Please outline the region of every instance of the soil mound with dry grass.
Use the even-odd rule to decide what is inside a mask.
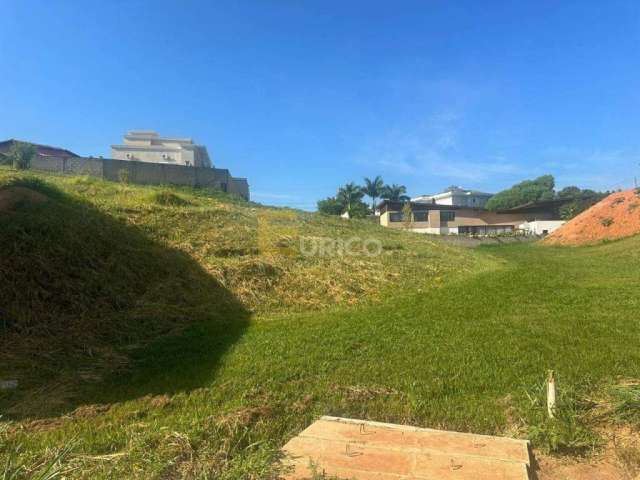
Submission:
[[[607,240],[615,240],[635,235],[640,234],[640,192],[636,190],[629,190],[614,193],[579,215],[548,236],[544,241],[545,244],[554,245],[581,245],[592,244]]]

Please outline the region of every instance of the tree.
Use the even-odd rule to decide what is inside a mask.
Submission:
[[[352,207],[361,202],[364,195],[362,188],[357,185],[353,182],[350,182],[339,189],[336,198],[342,203],[345,208],[345,211],[349,212],[350,218],[352,215]]]
[[[562,219],[567,220],[571,219],[589,208],[607,196],[610,192],[599,192],[589,189],[581,189],[575,186],[570,186],[564,188],[557,193],[557,199],[570,200],[559,208],[559,214]]]
[[[21,170],[28,169],[30,168],[32,160],[35,156],[37,152],[36,147],[32,144],[24,142],[15,141],[12,145],[8,153],[9,160],[14,168]]]
[[[409,197],[406,195],[406,186],[394,184],[390,186],[386,186],[382,189],[381,198],[390,201],[408,201]]]
[[[361,200],[351,204],[351,208],[349,211],[349,218],[364,218],[370,215],[371,211],[369,207],[366,203]]]
[[[329,197],[323,200],[317,201],[317,207],[319,212],[330,215],[341,215],[348,211],[350,218],[365,218],[369,213],[369,206],[361,200],[364,195],[361,187],[352,182],[340,188],[335,197]]]
[[[383,180],[381,176],[377,176],[372,180],[366,177],[364,179],[365,185],[362,189],[363,193],[368,196],[372,199],[372,211],[376,212],[375,211],[376,204],[375,200],[380,197],[382,192],[384,188],[384,184]]]
[[[500,192],[490,198],[485,207],[489,210],[495,210],[511,208],[531,202],[550,200],[555,199],[555,181],[553,175],[545,175],[532,180],[526,180],[517,184],[506,190]]]
[[[338,216],[345,212],[344,205],[337,198],[333,197],[329,197],[323,200],[319,200],[317,203],[317,207],[319,212],[329,215],[334,215]]]
[[[569,186],[564,188],[557,193],[557,197],[560,199],[566,199],[568,198],[573,199],[577,198],[582,195],[581,194],[581,189],[575,186]]]

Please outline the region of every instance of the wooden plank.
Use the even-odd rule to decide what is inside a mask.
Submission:
[[[294,470],[285,478],[292,480],[311,478],[311,464],[315,465],[320,473],[345,479],[372,480],[527,480],[529,467],[528,442],[505,438],[443,431],[330,417],[323,417],[290,441],[284,448],[287,458],[286,463]]]

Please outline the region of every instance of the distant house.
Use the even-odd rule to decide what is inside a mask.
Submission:
[[[198,167],[213,167],[206,146],[195,144],[191,138],[179,138],[161,137],[157,132],[148,130],[129,131],[124,137],[122,145],[111,145],[111,155],[113,159],[178,165]]]
[[[419,196],[409,202],[411,209],[411,218],[405,220],[403,210],[404,202],[383,201],[379,205],[381,226],[393,228],[407,228],[418,233],[444,234],[494,235],[519,231],[538,235],[551,228],[549,223],[541,223],[559,220],[557,210],[559,205],[557,201],[533,203],[506,210],[490,211],[483,208],[491,194],[457,188],[440,194]],[[533,223],[533,228],[522,227],[523,223]]]
[[[32,143],[33,142],[23,142],[26,143],[30,143],[36,147],[37,156],[47,158],[45,157],[68,158],[80,158],[77,154],[68,150],[57,147]],[[0,142],[0,155],[6,156],[14,144],[20,141],[14,139],[10,139],[5,141]]]
[[[463,207],[483,208],[487,202],[494,194],[471,190],[467,190],[456,186],[448,189],[444,192],[432,195],[423,195],[410,199],[416,203],[429,203],[433,204],[457,206]]]

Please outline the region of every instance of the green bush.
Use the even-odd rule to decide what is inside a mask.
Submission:
[[[609,217],[605,217],[607,218],[602,218],[600,222],[603,226],[608,227],[612,225],[613,225],[614,221],[613,218]]]

